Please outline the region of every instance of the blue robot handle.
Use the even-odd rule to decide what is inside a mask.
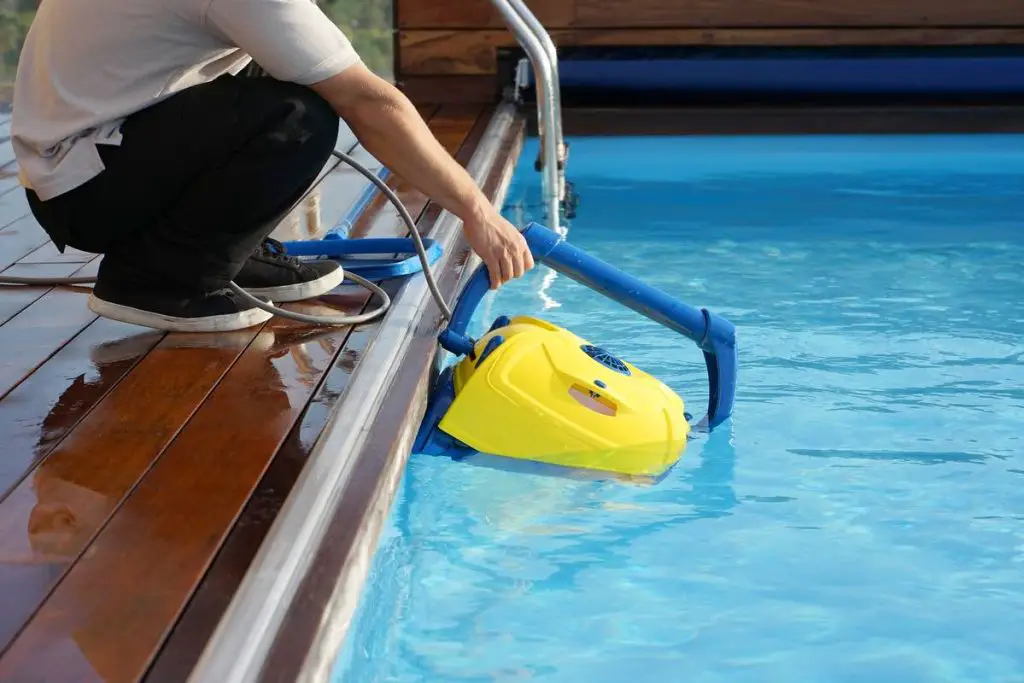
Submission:
[[[537,223],[530,223],[522,232],[535,260],[590,288],[675,331],[694,342],[703,352],[708,373],[710,394],[707,414],[700,422],[710,430],[731,416],[735,395],[738,363],[735,339],[735,327],[727,320],[705,309],[698,309],[679,302],[653,286],[625,273],[571,245],[555,232]],[[452,318],[438,339],[445,349],[458,355],[469,355],[475,343],[466,332],[476,309],[489,290],[489,272],[482,264],[471,277],[452,312]]]

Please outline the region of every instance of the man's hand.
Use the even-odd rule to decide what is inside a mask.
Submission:
[[[464,233],[470,246],[488,268],[491,289],[497,289],[512,279],[520,277],[534,266],[532,255],[522,234],[496,211],[492,211],[479,218],[472,218],[464,222]]]

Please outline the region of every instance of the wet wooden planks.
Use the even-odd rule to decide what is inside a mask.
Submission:
[[[88,335],[89,343],[108,350],[134,335],[147,332],[143,328],[113,324],[109,321],[100,321],[83,305],[89,289],[85,287],[16,286],[0,286],[0,342],[7,351],[0,363],[0,398],[17,389],[10,399],[0,402],[0,428],[5,439],[17,439],[23,430],[31,431],[35,423],[18,413],[16,409],[39,410],[42,405],[55,405],[63,391],[50,388],[50,381],[67,384],[77,377],[71,375],[64,379],[51,376],[50,359],[76,357],[82,359],[77,371],[84,376],[102,364],[88,353],[63,353],[66,344],[77,344],[76,336],[84,330],[96,330]],[[98,257],[68,248],[63,254],[58,251],[29,214],[19,218],[0,234],[0,266],[9,265],[1,271],[4,276],[43,277],[94,276],[98,265]],[[34,462],[21,451],[15,452],[9,449],[0,459],[0,498],[24,474],[23,465]],[[327,192],[335,203],[342,206],[333,196],[339,194],[346,196],[350,203],[360,187],[352,188],[354,177],[339,175],[325,167],[318,190]],[[338,148],[348,151],[356,145],[354,136],[344,125],[339,133]],[[22,238],[4,240],[2,235],[15,229]],[[17,386],[22,382],[28,383],[24,390]],[[33,372],[42,365],[43,373]],[[0,222],[6,218],[0,211]]]
[[[89,290],[82,288],[62,288],[11,286],[0,285],[0,344],[6,351],[0,363],[0,398],[4,397],[74,338],[81,331],[97,320],[83,304]],[[6,276],[45,277],[93,276],[99,263],[97,257],[70,248],[60,254],[28,211],[23,189],[16,185],[0,194],[0,247],[0,273]],[[341,214],[340,206],[348,206],[360,189],[361,177],[344,174],[326,169],[316,191],[330,198],[326,210]],[[0,461],[0,496],[8,489],[17,457],[9,454]],[[338,148],[349,152],[356,145],[355,136],[343,125],[339,133]],[[4,152],[10,152],[10,144],[3,144]]]
[[[65,570],[79,558],[134,487],[149,481],[143,477],[182,430],[257,334],[247,331],[211,340],[199,335],[168,335],[90,412],[0,504],[0,556],[7,590],[35,575],[39,563]],[[40,607],[52,585],[45,590],[17,590],[17,604],[5,612],[0,642],[9,643],[17,629]],[[103,595],[104,604],[116,603],[118,590],[104,580],[75,585],[77,599]],[[92,609],[78,605],[70,610],[86,614],[85,624],[90,624]],[[115,569],[104,578],[116,581],[122,572]],[[202,445],[193,444],[196,455],[208,453]],[[82,644],[80,649],[90,660],[90,645]],[[49,675],[56,680],[59,672],[51,670]],[[146,545],[145,541],[135,537],[132,541]],[[98,670],[105,670],[101,663],[94,662]],[[175,372],[167,372],[173,362]],[[195,502],[203,504],[201,495]]]
[[[338,396],[373,331],[338,328],[314,330],[277,318],[262,329],[218,336],[140,334],[141,329],[95,320],[80,326],[79,333],[0,403],[0,425],[23,424],[11,464],[0,509],[0,646],[10,645],[0,660],[0,680],[136,680],[145,670],[286,437],[298,441],[292,452],[307,453],[331,404]],[[326,299],[349,313],[363,309],[367,296],[360,290],[345,288]],[[372,234],[396,234],[401,222],[383,210],[367,229]],[[281,460],[293,479],[301,460],[294,458]],[[333,194],[323,190],[320,209],[329,222],[338,217],[322,210]],[[38,306],[61,290],[50,290],[26,307]],[[92,357],[100,348],[107,352],[109,363]],[[313,395],[321,410],[304,411]],[[304,303],[292,307],[310,312],[317,304]]]
[[[352,333],[338,362],[326,375],[305,412],[294,427],[261,481],[219,554],[145,679],[151,683],[173,683],[184,680],[201,653],[206,641],[227,607],[234,592],[302,468],[335,404],[342,400],[352,372],[376,332],[377,324],[358,329]],[[431,129],[449,152],[464,164],[468,162],[472,149],[471,131],[485,117],[482,107],[450,107],[429,107]],[[398,213],[390,203],[378,201],[367,212],[356,229],[371,234],[406,233]],[[393,175],[388,184],[405,204],[423,232],[428,229],[429,216],[427,199],[402,178]],[[393,295],[398,283],[392,282],[385,287]]]
[[[196,410],[215,385],[221,401],[234,406],[236,396],[252,396],[251,401],[262,401],[268,394],[254,390],[275,385],[274,358],[291,350],[286,341],[275,346],[268,330],[212,337],[174,335],[166,338],[57,448],[0,506],[2,537],[0,546],[5,594],[18,602],[3,609],[3,639],[39,606],[50,586],[41,576],[49,576],[52,583],[82,552],[89,541],[121,503],[126,492],[142,483],[148,486],[140,491],[158,490],[156,505],[166,501],[167,489],[151,479],[141,479],[194,413],[212,417],[212,424],[194,426],[186,433],[199,435],[183,446],[188,457],[219,456],[202,435],[220,436],[219,421],[231,418],[230,411]],[[89,595],[108,587],[104,579],[123,580],[116,570],[94,575],[72,574],[71,592]],[[250,430],[248,422],[236,415],[228,434],[237,435],[240,426],[260,437],[275,429],[282,436],[289,429],[270,420],[263,430]],[[128,541],[133,546],[151,548],[169,539],[157,528],[128,526],[145,536],[156,531],[158,538]],[[113,523],[153,513],[136,495],[123,515],[111,518]],[[299,362],[299,393],[309,382],[310,366]],[[117,644],[107,641],[107,634],[85,627],[85,634],[96,634],[104,647]],[[210,533],[223,532],[238,508],[220,516],[221,528]],[[262,375],[253,366],[255,356],[269,365],[271,372]],[[100,538],[120,540],[129,532],[115,528]],[[235,384],[218,382],[239,362],[243,368],[232,375]],[[76,655],[91,656],[92,643],[82,643]],[[283,407],[280,400],[265,404],[278,415]],[[185,494],[176,504],[202,503],[202,495],[194,502]],[[182,468],[171,468],[171,480],[177,480]],[[56,680],[60,672],[51,670],[45,680]],[[165,517],[173,519],[176,511],[164,509]],[[301,396],[294,396],[293,405],[301,408]],[[103,672],[104,663],[95,660],[96,670]],[[216,485],[216,469],[209,474]],[[230,470],[220,476],[232,479]],[[213,501],[224,500],[213,492]],[[345,306],[350,313],[359,306]],[[151,557],[159,562],[163,553]],[[66,588],[56,595],[67,596]],[[160,566],[174,571],[174,565]]]
[[[100,321],[84,305],[89,290],[85,287],[63,288],[12,285],[0,287],[0,343],[6,351],[0,362],[0,398],[10,395],[0,402],[0,430],[7,444],[23,442],[26,434],[32,439],[40,421],[33,415],[43,415],[60,404],[65,390],[103,365],[91,348],[64,353],[65,346],[81,346],[76,337],[87,329],[88,345],[101,349],[110,349],[137,334],[147,332],[141,328]],[[55,277],[95,275],[98,259],[71,248],[60,254],[30,214],[14,219],[0,234],[0,267],[4,276]],[[45,453],[8,447],[0,458],[0,500]],[[353,178],[346,177],[346,186],[326,172],[322,185],[331,194],[341,194],[338,189],[346,189],[351,202]],[[355,144],[355,137],[343,126],[338,141],[339,149],[350,150]],[[49,364],[58,359],[78,359],[73,367]],[[111,387],[120,377],[101,372]],[[0,212],[0,222],[10,221],[11,215]]]

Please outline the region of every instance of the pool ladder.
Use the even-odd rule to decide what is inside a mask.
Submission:
[[[540,143],[540,152],[534,167],[543,174],[543,191],[549,227],[559,231],[562,210],[567,198],[565,170],[568,154],[568,148],[563,139],[557,51],[549,33],[522,0],[491,0],[494,5],[526,54],[529,64],[524,60],[519,63],[516,74],[516,89],[525,87],[529,75],[527,69],[532,66],[536,86],[538,105],[538,132]]]

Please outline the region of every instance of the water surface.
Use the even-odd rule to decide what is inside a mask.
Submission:
[[[575,480],[473,467],[444,458],[413,455],[339,668],[339,681],[630,683],[1020,683],[1024,675],[1024,137],[1015,136],[817,137],[574,139],[570,174],[583,200],[568,235],[573,243],[696,306],[708,306],[737,324],[741,377],[734,417],[712,435],[697,435],[674,470],[656,486]],[[700,355],[690,342],[542,267],[481,306],[478,328],[502,313],[538,315],[568,328],[659,376],[683,396],[691,413],[704,408],[707,384]],[[529,145],[509,196],[508,216],[527,221],[540,205]]]

